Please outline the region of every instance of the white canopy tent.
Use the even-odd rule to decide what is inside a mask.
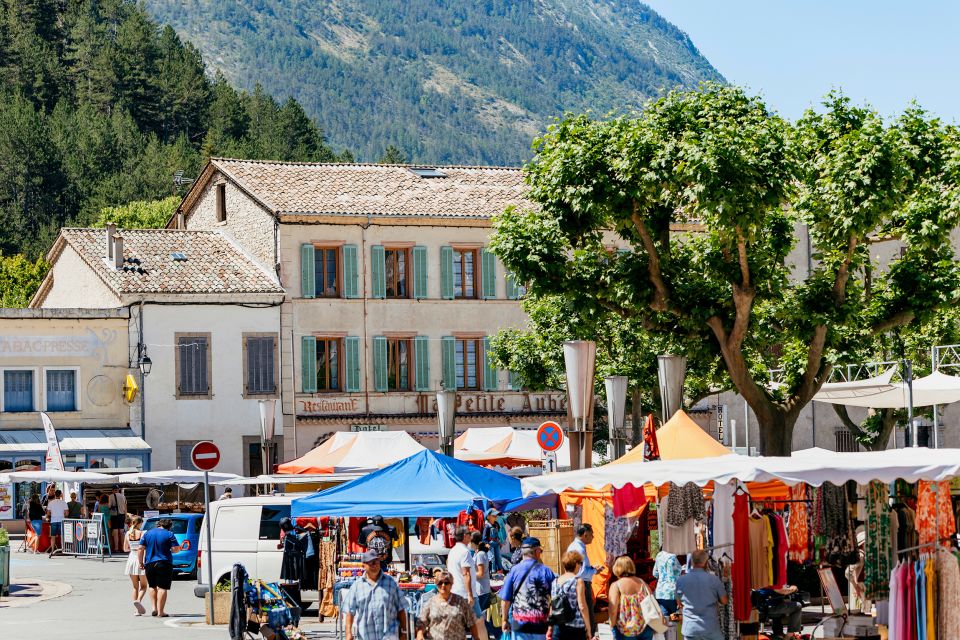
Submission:
[[[516,429],[509,426],[503,427],[470,427],[455,439],[455,458],[486,466],[510,467],[540,467],[542,452],[536,439],[536,429]],[[567,438],[555,455],[560,467],[569,466],[569,442]]]
[[[20,482],[70,482],[74,483],[85,482],[116,482],[119,476],[83,471],[45,470],[41,471],[29,471],[11,472],[4,474],[0,474],[0,484],[4,484]]]
[[[895,370],[891,369],[879,376],[854,382],[826,383],[814,397],[814,401],[868,408],[907,408],[910,404],[910,393],[906,382],[894,383],[890,381]],[[960,400],[960,377],[951,376],[935,371],[929,375],[913,380],[913,406],[916,407],[954,403]]]
[[[174,469],[167,471],[154,471],[117,475],[118,482],[141,484],[196,484],[204,481],[204,471]],[[218,481],[225,481],[229,482],[241,479],[241,477],[231,473],[209,472],[209,479],[212,483]]]
[[[632,463],[557,473],[522,479],[521,486],[525,496],[559,493],[566,490],[621,488],[629,484],[638,487],[648,483],[659,486],[671,481],[681,485],[691,481],[702,487],[711,481],[725,483],[734,480],[749,482],[781,481],[789,486],[802,483],[818,486],[825,482],[838,484],[851,480],[861,483],[877,480],[888,483],[900,478],[912,482],[920,480],[940,481],[960,476],[960,449],[930,449],[918,447],[875,452],[829,453],[816,452],[792,457],[754,457],[731,455],[711,459],[707,465],[702,459]]]
[[[345,482],[361,477],[364,473],[337,473],[333,474],[273,474],[219,481],[210,483],[217,485],[269,485],[302,484]]]

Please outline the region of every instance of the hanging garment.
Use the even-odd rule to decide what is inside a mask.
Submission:
[[[666,516],[673,498],[666,496],[661,502],[658,512],[662,529],[661,548],[665,551],[679,555],[691,554],[696,548],[696,537],[695,522],[693,518],[688,519],[680,526],[674,526],[669,523]]]
[[[927,640],[936,640],[936,599],[937,595],[935,569],[935,561],[931,558],[926,560],[924,568],[926,592],[925,596],[926,604],[926,636]]]
[[[607,501],[604,508],[604,549],[606,557],[604,563],[611,567],[616,558],[627,553],[627,542],[632,532],[634,518],[619,518],[615,516],[612,505]]]
[[[778,565],[778,572],[776,578],[776,586],[781,587],[787,584],[788,550],[788,544],[787,535],[783,518],[779,516],[775,516],[776,529],[775,533],[778,543],[777,547],[778,551],[778,555],[777,559]]]
[[[952,507],[950,487],[950,483],[946,481],[937,483],[938,487],[937,499],[938,505],[938,526],[939,538],[944,546],[949,546],[949,542],[945,539],[956,535],[956,522],[952,512]]]
[[[889,604],[887,608],[887,618],[885,623],[888,627],[888,636],[887,640],[898,640],[897,617],[899,613],[899,609],[900,593],[898,588],[899,582],[899,564],[897,564],[889,575],[889,591],[890,593]],[[878,622],[882,623],[878,617]]]
[[[773,584],[776,580],[777,572],[777,568],[775,564],[775,558],[777,554],[776,543],[771,520],[772,515],[764,516],[765,530],[767,538],[767,568],[769,577],[768,586]]]
[[[920,544],[935,543],[939,535],[937,515],[937,488],[936,483],[921,480],[918,484],[917,513],[917,528],[919,535]]]
[[[747,495],[741,492],[735,495],[734,500],[733,520],[734,536],[734,561],[731,572],[734,591],[733,603],[734,607],[734,616],[737,621],[744,622],[749,621],[751,612],[750,593],[752,583],[751,576],[751,549],[749,531],[749,504]]]
[[[895,509],[891,508],[889,514],[889,535],[891,550],[891,562],[899,557],[898,552],[899,548],[898,544],[899,528],[899,517]]]
[[[868,484],[865,504],[866,516],[864,555],[864,565],[865,569],[864,588],[865,597],[874,600],[886,598],[889,593],[890,564],[893,556],[891,545],[889,495],[888,486],[881,482],[875,481]]]
[[[431,542],[431,518],[427,517],[418,517],[416,520],[415,525],[420,543],[424,545],[429,545]]]
[[[925,583],[924,560],[922,559],[914,564],[914,568],[916,579],[914,588],[915,598],[915,609],[917,614],[915,620],[916,636],[918,640],[927,640],[926,635],[927,630],[926,621],[926,596]]]
[[[770,560],[768,552],[768,526],[766,518],[749,516],[750,588],[757,589],[768,587],[772,583],[769,571]]]
[[[686,521],[693,519],[702,523],[705,519],[705,511],[702,490],[694,483],[688,483],[681,487],[671,482],[669,486],[669,507],[667,511],[667,523],[678,527],[684,525]]]
[[[733,519],[735,483],[723,484],[715,482],[712,500],[712,546],[722,551],[715,555],[720,556],[722,552],[726,552],[730,558],[735,558],[733,546],[734,538]]]
[[[915,589],[916,585],[916,575],[913,561],[904,563],[904,574],[905,578],[904,585],[904,600],[906,604],[904,611],[904,640],[917,640],[917,632],[916,617],[917,613]]]
[[[808,505],[805,501],[807,497],[807,486],[798,484],[790,488],[790,499],[796,501],[790,504],[788,537],[789,541],[789,559],[801,563],[811,560],[810,552],[809,529],[809,510]]]
[[[938,640],[960,640],[960,566],[955,555],[945,549],[939,548],[936,553],[937,583],[938,605],[937,610],[938,630],[939,628]]]

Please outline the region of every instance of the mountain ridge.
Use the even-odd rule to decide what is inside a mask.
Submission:
[[[235,86],[251,89],[260,83],[271,96],[295,98],[319,122],[332,146],[351,149],[360,160],[376,160],[389,145],[401,148],[410,160],[421,163],[518,165],[531,156],[530,141],[554,119],[568,111],[626,111],[674,87],[690,88],[705,80],[723,80],[684,33],[643,4],[626,0],[490,0],[474,3],[439,0],[259,0],[253,8],[240,0],[146,0],[146,8],[199,48],[209,66],[223,72]]]

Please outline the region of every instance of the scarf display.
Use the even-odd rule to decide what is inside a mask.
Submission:
[[[889,493],[888,486],[882,482],[874,481],[867,486],[866,503],[865,502],[866,518],[864,557],[864,596],[872,600],[886,599],[889,595],[889,581],[893,554],[890,527],[891,510],[889,504]]]

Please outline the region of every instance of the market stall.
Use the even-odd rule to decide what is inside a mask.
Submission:
[[[278,474],[320,474],[367,473],[385,467],[425,449],[405,431],[391,431],[389,432],[338,432],[314,449],[297,459],[278,465],[277,470]]]
[[[454,442],[454,456],[458,459],[489,467],[517,468],[524,467],[536,467],[539,473],[543,452],[536,440],[536,429],[518,429],[507,427],[474,427],[466,429]],[[556,458],[561,469],[569,465],[569,444],[566,438],[556,454]]]
[[[804,567],[835,567],[831,575],[850,578],[851,610],[876,613],[869,621],[890,629],[889,640],[912,640],[909,630],[933,629],[939,639],[956,638],[960,628],[949,612],[960,610],[960,568],[951,547],[956,545],[958,501],[951,497],[949,480],[960,476],[960,450],[912,448],[887,451],[854,453],[806,452],[789,458],[726,456],[712,458],[707,466],[700,460],[633,462],[524,479],[522,485],[525,496],[592,490],[636,492],[650,485],[667,494],[659,502],[657,527],[662,551],[681,557],[700,547],[711,552],[714,568],[727,587],[733,603],[720,612],[726,637],[739,637],[739,625],[756,619],[751,595],[755,589],[784,586]],[[753,483],[778,483],[789,488],[790,497],[770,499],[751,494]],[[922,593],[929,605],[920,612],[903,594]]]

